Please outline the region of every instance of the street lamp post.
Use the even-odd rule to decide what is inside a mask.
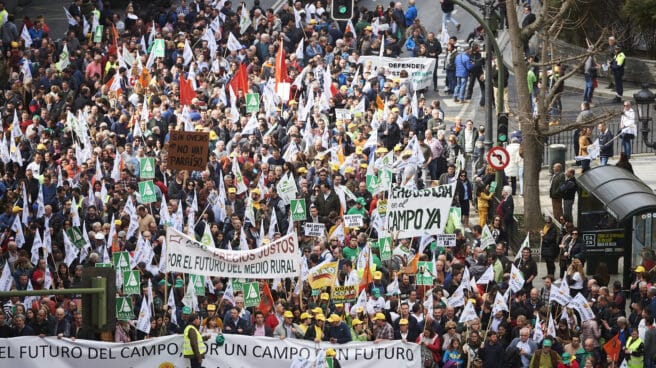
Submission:
[[[647,84],[642,84],[641,90],[633,96],[639,120],[641,124],[641,132],[643,140],[646,146],[653,149],[656,149],[656,142],[650,142],[648,136],[650,129],[649,125],[651,124],[652,119],[650,116],[650,111],[656,99],[656,95],[648,89],[649,85]]]

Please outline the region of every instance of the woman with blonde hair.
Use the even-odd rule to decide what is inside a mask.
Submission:
[[[580,259],[574,257],[567,271],[567,280],[570,290],[571,297],[575,297],[578,293],[582,292],[586,281],[586,277],[584,269]]]

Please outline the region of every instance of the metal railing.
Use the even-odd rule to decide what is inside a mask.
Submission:
[[[578,152],[574,152],[574,131],[565,131],[548,138],[544,146],[544,152],[542,166],[546,167],[550,166],[549,145],[556,144],[563,144],[566,148],[565,160],[574,160],[574,157],[578,155]],[[651,153],[656,153],[654,150],[646,146],[639,129],[636,136],[632,141],[632,154]],[[616,135],[619,133],[619,121],[606,122],[610,132]],[[619,155],[622,151],[621,143],[621,139],[617,138],[613,143],[614,151],[614,156],[619,157]],[[595,126],[591,137],[592,141],[596,140],[598,133],[598,131]],[[648,135],[650,141],[654,142],[654,129],[651,129]]]

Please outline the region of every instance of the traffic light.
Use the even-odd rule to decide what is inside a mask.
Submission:
[[[506,143],[508,140],[508,114],[504,113],[500,113],[498,116],[497,137],[497,142],[500,143]]]
[[[353,18],[354,0],[333,0],[331,10],[331,16],[333,20],[340,21],[347,21]]]

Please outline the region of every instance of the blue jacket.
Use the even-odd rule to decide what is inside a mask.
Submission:
[[[417,9],[415,5],[413,5],[407,8],[405,15],[405,23],[406,27],[408,27],[413,24],[414,21],[417,17]]]
[[[456,73],[456,77],[463,78],[468,76],[471,69],[473,65],[470,61],[469,55],[465,52],[460,52],[455,59]]]
[[[338,344],[343,344],[352,341],[352,337],[349,328],[345,322],[341,322],[336,326],[329,326],[325,331],[324,340],[329,342],[331,338],[335,338]]]

